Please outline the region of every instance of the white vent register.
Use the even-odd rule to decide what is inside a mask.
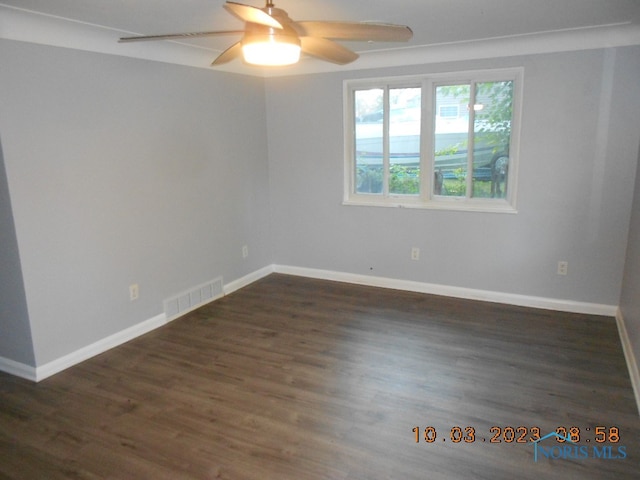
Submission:
[[[164,311],[168,322],[175,319],[206,304],[224,296],[223,287],[223,279],[221,277],[202,284],[168,299],[164,300]]]

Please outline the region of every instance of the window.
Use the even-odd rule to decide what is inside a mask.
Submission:
[[[522,68],[442,75],[345,81],[345,204],[355,204],[515,212],[515,195],[517,164],[517,140],[522,78]]]
[[[440,105],[438,110],[440,118],[457,118],[459,115],[459,106],[457,105]]]

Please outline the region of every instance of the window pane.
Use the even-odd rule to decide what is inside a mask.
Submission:
[[[473,197],[501,198],[505,197],[507,192],[507,186],[513,98],[513,81],[499,81],[497,82],[485,82],[476,84],[476,97],[474,103],[475,118],[474,123],[474,164]]]
[[[389,95],[390,112],[389,129],[389,162],[390,166],[389,185],[389,194],[400,194],[415,195],[419,194],[420,182],[420,134],[421,112],[421,88],[398,88],[390,90]]]
[[[434,154],[434,194],[446,196],[466,196],[466,183],[468,164],[468,144],[469,116],[468,107],[470,95],[470,85],[443,85],[435,88],[435,112],[434,119],[435,131]],[[458,115],[451,115],[455,109]]]
[[[362,193],[383,194],[383,116],[384,93],[383,89],[371,89],[369,90],[358,90],[354,92],[355,96],[355,189],[356,193]]]

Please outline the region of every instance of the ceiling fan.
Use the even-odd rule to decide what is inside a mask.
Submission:
[[[329,21],[295,21],[290,18],[285,10],[275,7],[272,0],[267,0],[264,9],[229,1],[225,3],[224,8],[233,15],[245,22],[245,30],[210,31],[127,37],[120,38],[119,42],[129,42],[151,40],[172,40],[187,38],[227,35],[243,35],[241,40],[227,49],[213,61],[212,66],[220,65],[241,57],[249,64],[266,66],[289,65],[298,62],[301,52],[326,61],[341,65],[352,62],[358,58],[358,54],[334,41],[335,40],[365,41],[404,42],[412,38],[413,33],[408,26],[379,23]]]

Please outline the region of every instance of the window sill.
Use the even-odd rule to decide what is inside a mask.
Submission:
[[[404,199],[395,201],[391,198],[387,199],[373,198],[359,198],[345,199],[342,204],[346,206],[361,206],[416,209],[475,212],[517,214],[518,212],[516,208],[505,200],[494,200],[445,198],[426,201],[408,201]]]

